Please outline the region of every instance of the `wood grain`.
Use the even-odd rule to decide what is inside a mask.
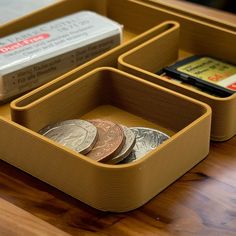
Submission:
[[[6,201],[2,199],[0,199],[0,235],[3,236],[5,235],[9,236],[24,235],[38,236],[42,235],[49,236],[49,235],[54,236],[52,235],[59,236],[66,236],[70,235],[56,228],[34,216]]]
[[[6,200],[38,217],[38,227],[40,227],[41,219],[62,230],[73,235],[158,235],[162,236],[171,235],[236,235],[236,136],[234,138],[226,142],[211,144],[211,151],[208,157],[189,172],[145,205],[138,209],[131,212],[119,214],[107,213],[98,211],[80,202],[57,190],[21,171],[3,162],[0,162],[0,196]],[[11,229],[14,224],[14,220],[5,226]],[[31,225],[25,221],[24,226],[31,230]],[[2,220],[7,216],[4,211],[0,219]],[[36,219],[32,215],[31,219]]]

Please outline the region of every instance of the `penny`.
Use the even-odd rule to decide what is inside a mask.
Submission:
[[[103,162],[108,160],[117,155],[121,150],[122,149],[125,142],[125,138],[123,130],[121,126],[113,122],[105,120],[97,119],[95,120],[90,120],[91,123],[97,128],[98,132],[98,139],[94,147],[87,155],[90,158],[94,160]]]
[[[125,143],[123,147],[119,153],[114,157],[106,162],[108,164],[115,164],[125,159],[132,151],[135,144],[135,140],[136,140],[134,132],[133,132],[128,128],[125,126],[121,125],[122,128],[124,132],[125,138],[126,138]]]
[[[79,153],[85,154],[87,153],[92,149],[96,142],[97,138],[97,129],[94,125],[87,121],[75,119],[76,120],[69,120],[60,122],[47,126],[39,131],[39,133],[58,143],[71,149]]]
[[[162,143],[169,138],[169,136],[162,132],[154,129],[141,127],[133,127],[131,128],[130,128],[134,133],[136,136],[136,143],[133,149],[133,150],[128,157],[121,162],[119,163],[129,163],[137,160],[141,158],[146,154],[157,147]]]

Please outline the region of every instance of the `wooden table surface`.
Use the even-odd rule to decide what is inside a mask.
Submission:
[[[218,143],[212,142],[210,152],[207,158],[149,202],[142,207],[131,212],[119,214],[100,212],[90,207],[4,162],[0,161],[0,236],[23,235],[120,235],[158,235],[162,236],[175,235],[204,235],[213,236],[236,235],[236,136],[229,141]],[[0,107],[1,115],[8,115],[8,107]],[[223,14],[226,20],[236,19],[231,15],[227,18],[228,14]]]
[[[183,236],[188,235],[217,235],[222,236],[227,235],[236,236],[236,137],[226,142],[220,143],[212,143],[209,156],[203,161],[173,184],[141,208],[127,213],[117,214],[100,212],[78,201],[19,170],[3,162],[0,162],[0,196],[3,200],[0,201],[0,235],[65,235],[66,232],[72,235],[142,235],[158,235],[162,236],[173,235],[179,235]]]

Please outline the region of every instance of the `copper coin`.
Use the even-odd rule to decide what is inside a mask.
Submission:
[[[115,156],[106,162],[106,163],[111,164],[115,164],[120,162],[126,158],[132,151],[135,144],[136,138],[134,132],[132,130],[125,126],[121,125],[121,126],[123,129],[126,140],[124,145],[123,146],[122,150]]]
[[[105,120],[97,119],[95,120],[90,120],[91,123],[97,128],[98,134],[98,138],[97,142],[94,147],[87,155],[90,158],[94,160],[103,162],[109,160],[120,152],[125,142],[125,138],[123,130],[121,126],[113,122]]]
[[[67,121],[58,122],[47,126],[40,130],[39,133],[58,143],[75,151],[84,154],[88,153],[93,147],[95,145],[97,138],[97,130],[95,126],[89,122],[84,120],[65,120]]]

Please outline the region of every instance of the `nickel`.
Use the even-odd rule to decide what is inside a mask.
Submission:
[[[141,127],[134,127],[130,128],[134,133],[136,136],[136,143],[133,149],[133,150],[129,156],[120,163],[129,163],[137,160],[141,158],[146,154],[157,147],[158,146],[170,137],[164,133],[154,129]]]

